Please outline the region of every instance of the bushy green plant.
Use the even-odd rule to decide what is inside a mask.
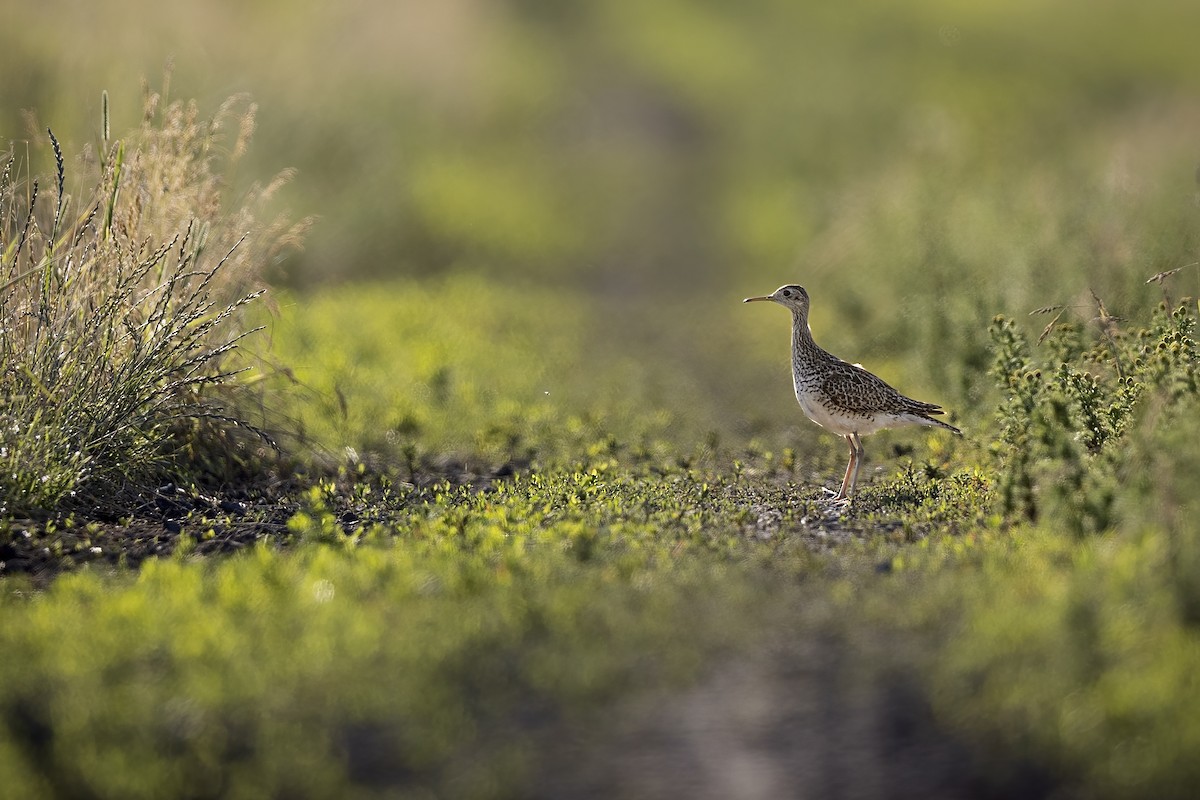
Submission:
[[[279,219],[264,225],[255,216],[280,183],[256,188],[237,201],[223,197],[222,169],[230,169],[244,150],[253,127],[253,107],[238,114],[236,101],[224,105],[212,119],[202,118],[196,105],[178,102],[161,108],[159,96],[148,93],[143,125],[125,140],[109,140],[106,116],[99,155],[79,161],[81,190],[68,192],[68,164],[52,132],[56,168],[49,185],[25,173],[13,154],[5,158],[0,185],[0,491],[2,513],[49,511],[66,502],[110,505],[116,495],[177,474],[183,460],[236,445],[247,425],[218,393],[241,371],[228,357],[248,331],[242,319],[244,308],[261,295],[258,275],[301,230]],[[236,124],[234,142],[226,143],[225,128]]]
[[[1036,353],[1012,321],[997,316],[991,328],[994,355],[992,372],[1005,396],[996,415],[999,437],[994,448],[1000,470],[1000,495],[1003,512],[1030,521],[1047,516],[1078,534],[1105,530],[1114,523],[1113,506],[1119,483],[1127,477],[1132,454],[1143,437],[1128,435],[1139,416],[1172,408],[1186,398],[1195,398],[1199,385],[1196,363],[1197,347],[1193,334],[1198,309],[1189,299],[1176,306],[1160,305],[1141,328],[1118,320],[1095,298],[1095,318],[1084,324],[1061,321],[1068,309],[1056,305],[1034,313],[1057,313],[1036,342],[1045,348]]]

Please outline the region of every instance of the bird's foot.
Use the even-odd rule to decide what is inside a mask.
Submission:
[[[852,497],[843,494],[839,491],[835,491],[826,487],[821,487],[823,492],[828,496],[817,501],[831,507],[848,508],[852,502]]]

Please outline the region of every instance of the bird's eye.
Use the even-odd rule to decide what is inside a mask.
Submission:
[[[790,290],[786,290],[783,292],[783,296],[788,297],[792,296],[791,295],[791,291]]]

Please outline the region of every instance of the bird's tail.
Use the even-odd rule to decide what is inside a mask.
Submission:
[[[922,418],[926,421],[925,424],[945,429],[957,435],[962,436],[963,434],[961,430],[947,423],[926,416]]]

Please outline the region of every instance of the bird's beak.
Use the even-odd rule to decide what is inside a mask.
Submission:
[[[745,303],[757,301],[771,301],[774,299],[770,296],[757,296],[753,297],[746,298],[742,301]]]

